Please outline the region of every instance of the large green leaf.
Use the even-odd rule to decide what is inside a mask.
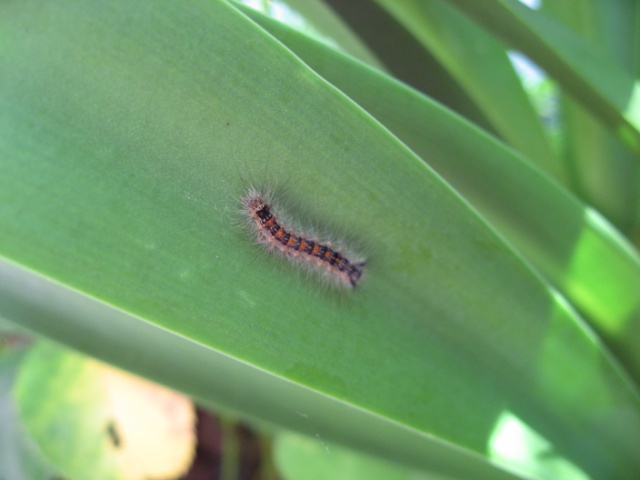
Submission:
[[[640,381],[640,353],[637,348],[637,333],[640,329],[640,260],[631,245],[595,211],[580,203],[517,155],[488,138],[484,134],[413,90],[350,59],[329,50],[316,42],[248,9],[242,10],[290,48],[320,74],[374,116],[454,187],[557,288],[588,316],[592,324],[625,363],[626,368]]]
[[[0,310],[1,315],[89,353],[171,385],[206,401],[419,467],[471,478],[510,478],[518,472],[532,476],[554,460],[547,452],[533,447],[517,459],[506,449],[515,425],[594,477],[622,478],[639,467],[640,406],[634,389],[570,306],[535,275],[446,183],[378,122],[269,35],[225,2],[89,2],[74,0],[54,4],[33,0],[0,3]],[[358,244],[368,261],[364,279],[355,291],[334,292],[260,250],[238,225],[238,200],[250,182],[275,186],[293,217]],[[503,148],[487,141],[486,149]]]

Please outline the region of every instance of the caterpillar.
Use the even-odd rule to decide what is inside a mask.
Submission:
[[[255,228],[258,242],[267,246],[268,250],[276,250],[282,253],[285,257],[311,266],[320,272],[324,272],[332,279],[336,279],[340,284],[352,288],[356,287],[362,277],[366,263],[364,260],[355,260],[347,258],[344,253],[332,247],[330,242],[322,242],[309,238],[280,222],[273,210],[272,205],[260,191],[251,187],[246,195],[240,198],[245,208],[245,212]]]

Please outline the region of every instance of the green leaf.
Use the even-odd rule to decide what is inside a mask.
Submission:
[[[51,337],[64,339],[67,343],[143,375],[163,382],[187,393],[210,405],[254,419],[267,420],[282,426],[342,443],[424,469],[450,472],[453,476],[508,479],[516,477],[500,470],[474,455],[465,454],[445,443],[434,441],[415,429],[408,428],[374,412],[359,407],[345,398],[340,399],[323,394],[305,384],[281,377],[240,359],[201,344],[56,283],[7,263],[0,262],[0,306],[16,321]],[[170,358],[160,352],[170,352]]]
[[[564,190],[511,152],[468,124],[413,90],[346,57],[332,52],[310,39],[247,9],[241,9],[284,43],[311,67],[370,113],[433,168],[459,192],[557,288],[587,315],[592,324],[620,358],[624,359],[626,367],[640,383],[640,353],[636,347],[636,336],[627,332],[640,331],[640,259],[631,245],[596,212],[578,202]]]
[[[566,181],[564,167],[555,154],[543,130],[537,115],[524,91],[505,50],[501,44],[446,2],[436,1],[425,2],[414,0],[377,0],[382,5],[392,13],[428,50],[432,52],[452,75],[472,96],[503,139],[541,168],[559,180]]]
[[[42,451],[66,478],[76,479],[91,478],[109,479],[168,478],[183,475],[191,462],[195,439],[192,429],[194,419],[192,402],[184,396],[49,342],[40,342],[30,350],[23,364],[15,389],[15,397],[22,422]]]
[[[336,45],[347,53],[372,66],[381,69],[385,68],[359,37],[355,35],[337,14],[321,0],[287,0],[286,5],[290,6],[294,11],[299,13],[319,31],[321,35],[312,35],[317,38],[325,35],[330,39],[326,43]],[[269,2],[263,6],[269,11],[264,12],[280,20],[284,20],[275,15],[274,10],[282,10],[285,3]],[[305,28],[300,28],[301,32],[305,32]],[[323,37],[318,39],[325,40]]]
[[[333,445],[326,444],[321,438],[306,437],[290,433],[281,433],[276,438],[274,449],[275,460],[280,472],[286,480],[394,480],[437,480],[436,476],[424,474],[406,469],[399,466],[370,457]]]
[[[569,305],[535,274],[451,188],[381,124],[255,24],[224,2],[115,1],[107,3],[72,0],[60,5],[34,0],[0,5],[0,315],[88,353],[163,382],[204,401],[417,467],[466,478],[510,478],[528,475],[559,457],[594,476],[616,478],[639,468],[640,407],[635,389]],[[347,239],[368,258],[364,279],[354,291],[335,292],[264,251],[239,227],[238,200],[251,183],[274,186],[281,196],[277,205],[303,226],[312,224],[329,239]],[[516,458],[505,449],[512,426],[552,445],[553,453],[533,448]],[[487,141],[488,155],[503,148]]]
[[[43,480],[52,478],[56,472],[52,465],[46,460],[38,446],[24,427],[19,417],[14,394],[15,382],[23,367],[24,352],[16,351],[0,356],[0,423],[1,427],[0,432],[0,478],[15,480]]]
[[[95,378],[95,370],[79,355],[51,346],[41,345],[32,349],[26,359],[16,387],[16,401],[20,409],[20,418],[28,431],[51,462],[57,466],[64,475],[70,478],[86,478],[92,475],[104,479],[124,478],[119,472],[117,463],[113,462],[108,447],[110,443],[108,411],[104,407],[106,393],[99,378]]]
[[[385,10],[370,0],[353,0],[346,2],[339,0],[325,0],[375,52],[393,76],[424,93],[488,131],[495,134],[495,129],[468,93],[428,50],[425,50],[413,36]],[[392,37],[394,42],[388,41]],[[367,14],[363,15],[364,10]]]
[[[564,135],[564,151],[565,161],[571,173],[571,187],[579,196],[602,212],[627,234],[637,227],[640,216],[640,169],[637,165],[635,155],[625,147],[613,133],[604,129],[594,116],[579,103],[563,95],[559,103]],[[606,53],[628,71],[633,70],[633,61],[638,55],[629,39],[633,37],[633,20],[637,15],[630,14],[630,4],[613,1],[588,0],[576,5],[569,5],[562,2],[545,2],[543,6],[545,13],[570,27],[594,48],[606,48]]]
[[[622,139],[638,158],[640,153],[640,83],[609,59],[605,53],[586,43],[568,29],[542,13],[534,11],[522,5],[516,0],[493,0],[482,2],[471,2],[459,0],[447,0],[495,34],[499,35],[515,48],[521,51],[543,68],[550,75],[557,80],[566,92],[582,103],[584,107],[592,111],[599,120]]]

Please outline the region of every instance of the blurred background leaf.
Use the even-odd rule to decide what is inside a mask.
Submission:
[[[23,352],[19,351],[4,353],[0,352],[0,423],[1,427],[0,432],[0,477],[17,480],[28,480],[53,477],[58,470],[45,458],[38,444],[28,433],[20,421],[18,413],[18,408],[12,393],[17,377],[22,370]],[[0,339],[6,339],[6,336],[0,336]]]

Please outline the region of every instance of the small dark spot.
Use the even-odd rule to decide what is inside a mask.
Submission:
[[[121,443],[121,439],[116,427],[115,422],[112,420],[108,423],[107,428],[107,433],[114,446],[116,448],[120,447]]]
[[[226,124],[226,126],[230,126],[230,122],[227,121]]]

